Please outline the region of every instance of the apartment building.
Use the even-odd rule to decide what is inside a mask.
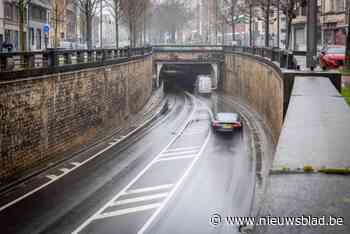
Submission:
[[[48,23],[49,11],[50,7],[49,0],[33,0],[30,2],[29,29],[29,45],[31,50],[39,50],[44,48],[45,36],[43,31],[44,25]],[[12,44],[14,50],[19,50],[19,12],[18,8],[17,1],[9,0],[0,0],[0,41],[6,41]],[[27,46],[27,37],[28,25],[26,19],[25,24],[25,41]]]
[[[346,0],[318,0],[318,21],[319,19],[318,28],[318,34],[317,38],[319,39],[318,44],[320,46],[327,44],[345,45],[346,31],[347,22],[346,11]],[[291,41],[291,45],[292,49],[297,50],[306,50],[307,28],[306,22],[307,8],[296,8],[297,16],[293,21],[292,26]]]

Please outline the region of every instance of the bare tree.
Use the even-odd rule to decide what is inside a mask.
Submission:
[[[152,26],[155,33],[160,35],[164,35],[164,33],[168,33],[170,36],[170,42],[175,44],[176,40],[176,34],[182,30],[184,26],[188,23],[191,17],[191,14],[187,6],[185,1],[181,0],[172,0],[168,1],[164,1],[159,4],[154,6],[152,21]]]
[[[62,23],[66,21],[65,16],[66,16],[65,12],[68,5],[72,3],[72,0],[51,0],[50,2],[51,10],[52,8],[51,19],[51,25],[54,31],[53,46],[55,48],[59,47],[60,43],[60,38],[59,31],[60,27],[61,29]]]
[[[289,49],[290,45],[291,30],[293,18],[294,20],[296,17],[296,12],[299,7],[306,7],[307,3],[307,1],[305,0],[274,0],[271,4],[275,7],[277,7],[279,3],[279,8],[286,17],[287,21],[287,26],[286,31],[287,33],[286,38],[285,49]]]
[[[25,0],[15,0],[14,3],[18,11],[19,21],[19,46],[21,51],[25,51],[26,49],[26,35],[24,30],[26,21],[27,11],[27,6],[28,8],[27,2],[29,1]],[[27,33],[29,33],[28,31]]]
[[[257,0],[257,5],[261,10],[261,17],[263,18],[265,27],[265,47],[269,47],[270,45],[270,17],[273,12],[272,7],[272,0]]]
[[[142,20],[142,16],[144,9],[145,6],[144,1],[149,1],[147,0],[120,0],[120,7],[123,15],[123,19],[125,20],[128,26],[129,30],[129,38],[130,46],[132,47],[136,47],[138,34],[140,31],[140,21]]]
[[[106,0],[106,6],[108,7],[109,11],[113,17],[115,21],[115,43],[117,50],[119,47],[119,28],[120,20],[122,16],[121,5],[121,0]]]
[[[91,49],[92,47],[92,22],[93,18],[96,13],[96,10],[99,2],[103,0],[75,0],[76,3],[79,8],[84,15],[86,23],[86,33],[87,45],[88,49]]]

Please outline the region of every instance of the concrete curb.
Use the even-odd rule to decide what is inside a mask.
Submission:
[[[55,167],[60,164],[65,162],[77,156],[83,152],[90,149],[106,140],[111,138],[125,129],[117,129],[117,130],[113,132],[107,136],[105,136],[97,140],[91,144],[73,153],[70,157],[66,156],[61,159],[51,163],[48,163],[48,165],[33,172],[28,174],[5,185],[0,187],[0,194],[1,194],[8,190],[44,172]],[[164,113],[164,109],[166,105],[166,103],[164,99],[164,97],[162,97],[161,105],[162,106],[157,109],[155,114],[150,118],[144,122],[142,124],[132,131],[122,139],[120,141],[118,144],[122,143],[126,140],[145,128],[160,116]]]

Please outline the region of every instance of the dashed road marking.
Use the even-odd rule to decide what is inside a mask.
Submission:
[[[169,157],[161,158],[155,161],[157,162],[170,161],[175,160],[179,160],[193,158],[197,156],[198,155],[195,154],[191,155],[182,156],[174,157]]]
[[[192,146],[194,147],[189,147],[173,148],[169,149],[164,152],[167,152],[179,151],[194,150],[199,150],[200,148],[200,146]]]
[[[64,173],[66,173],[70,172],[70,169],[64,168],[60,168],[59,170]]]
[[[150,187],[138,189],[128,190],[130,191],[126,191],[121,195],[134,194],[147,192],[160,190],[165,189],[171,188],[174,185],[172,184],[166,184],[162,185]]]
[[[189,154],[193,154],[198,153],[199,150],[192,150],[190,151],[180,151],[176,152],[164,153],[163,152],[162,157],[167,156],[173,156],[180,155]]]
[[[50,175],[45,176],[51,180],[55,180],[59,177],[58,176],[50,174]]]
[[[157,199],[161,198],[166,197],[168,193],[161,193],[157,194],[151,195],[146,196],[138,197],[127,199],[117,201],[112,204],[111,205],[111,206],[115,206],[127,204],[139,202],[144,201],[148,201]]]
[[[95,217],[94,220],[98,219],[102,219],[112,217],[128,214],[138,212],[144,211],[157,208],[163,203],[155,203],[153,204],[152,204],[141,206],[124,209],[119,210],[111,212],[105,213],[100,214]]]
[[[76,167],[80,166],[82,164],[79,162],[70,162],[70,164]]]

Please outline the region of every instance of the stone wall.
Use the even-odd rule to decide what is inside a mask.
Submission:
[[[232,95],[240,97],[244,100],[263,116],[266,123],[271,129],[273,136],[274,143],[276,144],[282,127],[284,106],[283,105],[284,98],[283,81],[282,76],[277,68],[264,62],[253,56],[242,54],[226,54],[225,59],[223,83],[223,87],[224,91]]]
[[[148,56],[137,60],[126,63],[71,72],[0,83],[0,179],[7,179],[47,160],[59,157],[66,152],[92,140],[97,136],[111,129],[122,127],[130,114],[135,113],[143,106],[150,96],[152,91],[152,57]]]

